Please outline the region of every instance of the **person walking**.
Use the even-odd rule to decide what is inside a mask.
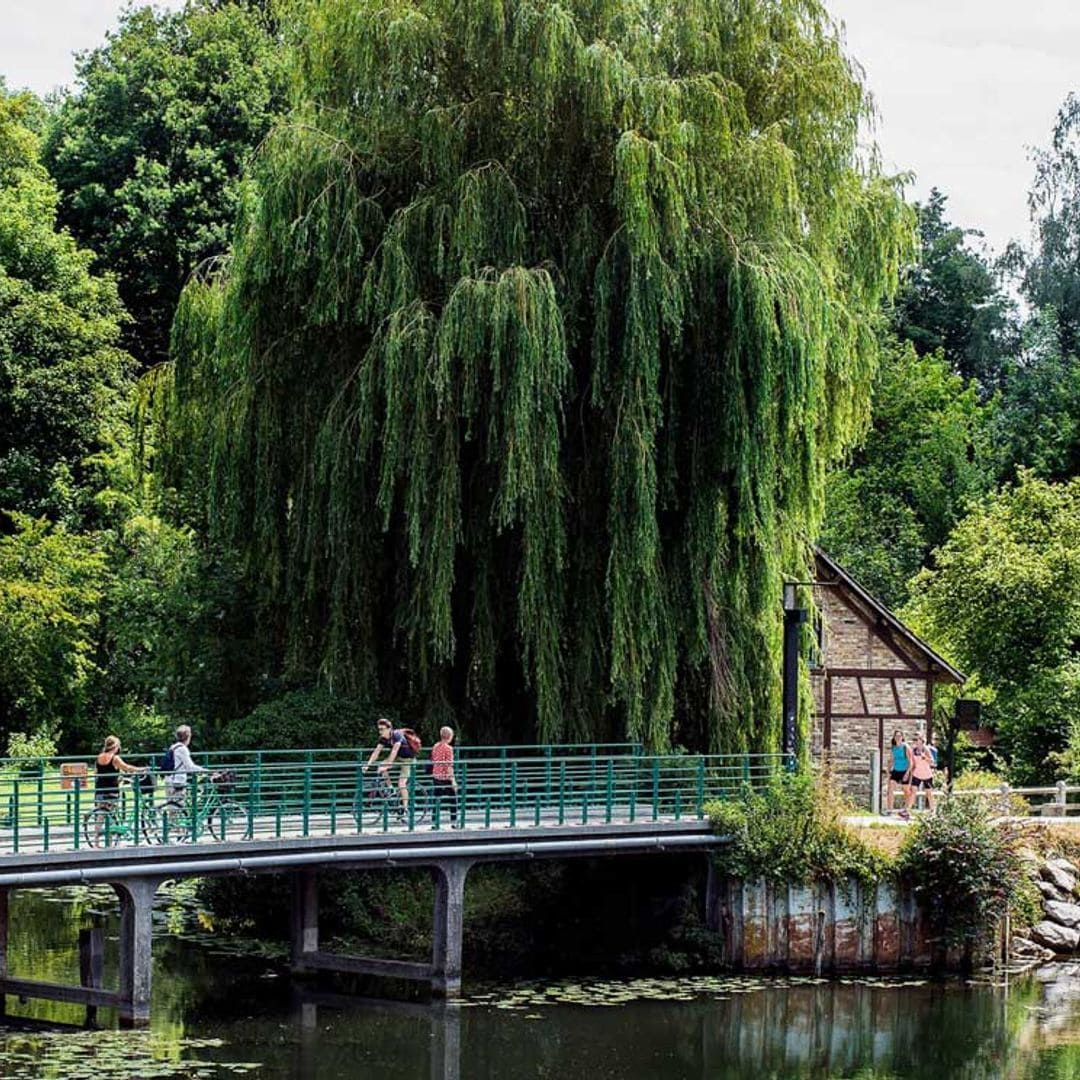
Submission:
[[[125,762],[120,756],[121,743],[119,738],[113,735],[105,737],[102,749],[95,761],[95,804],[111,810],[119,798],[119,782],[121,774],[143,774],[149,770],[145,767],[137,767]]]
[[[206,768],[194,762],[190,750],[193,729],[187,725],[181,725],[176,728],[175,735],[176,740],[170,747],[166,755],[167,759],[171,754],[171,768],[164,768],[167,801],[180,805],[187,790],[188,776],[193,773],[210,772]]]
[[[934,766],[931,751],[921,735],[916,735],[911,753],[912,761],[911,782],[908,789],[907,804],[906,808],[910,812],[915,800],[917,792],[921,790],[925,792],[928,808],[932,813],[935,809],[935,797],[933,789]]]
[[[449,803],[451,826],[456,828],[463,824],[459,819],[460,812],[458,787],[454,769],[453,729],[448,726],[442,726],[439,741],[433,746],[430,754],[431,772],[434,795],[441,805]]]
[[[906,813],[912,763],[909,748],[906,743],[903,732],[898,729],[893,733],[890,751],[890,768],[886,788],[886,813],[893,813],[895,793],[898,788],[903,798],[902,812]]]

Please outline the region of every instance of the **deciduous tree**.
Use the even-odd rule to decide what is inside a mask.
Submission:
[[[781,578],[805,572],[807,547],[820,519],[825,468],[864,426],[876,352],[876,316],[909,253],[913,223],[896,190],[856,150],[868,99],[818,0],[678,3],[404,0],[318,0],[298,5],[292,110],[260,150],[230,257],[184,292],[174,329],[173,457],[187,458],[186,488],[208,487],[211,528],[243,552],[291,671],[313,673],[369,698],[409,701],[415,710],[453,710],[478,734],[556,739],[624,734],[660,747],[675,739],[713,747],[776,746]]]

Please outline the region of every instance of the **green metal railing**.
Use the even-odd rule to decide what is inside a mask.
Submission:
[[[189,773],[187,786],[169,796],[163,783],[138,778],[122,787],[105,807],[94,797],[92,764],[83,759],[52,759],[32,765],[0,760],[0,853],[71,851],[85,847],[395,832],[452,827],[514,829],[542,826],[604,825],[703,818],[708,802],[729,797],[745,786],[759,786],[794,763],[781,755],[648,755],[630,744],[580,747],[494,747],[459,749],[455,764],[456,794],[436,785],[419,759],[409,772],[403,799],[396,768],[389,784],[380,781],[377,771],[362,771],[370,750],[351,748],[213,756],[207,763],[219,774]]]

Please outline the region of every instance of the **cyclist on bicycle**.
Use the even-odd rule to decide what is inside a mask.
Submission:
[[[408,785],[416,754],[407,737],[404,729],[394,729],[388,719],[380,718],[377,722],[379,737],[377,743],[364,768],[365,771],[378,760],[383,750],[388,748],[390,752],[386,760],[378,769],[380,774],[387,775],[395,762],[398,766],[398,788],[404,813],[408,811],[409,799]]]

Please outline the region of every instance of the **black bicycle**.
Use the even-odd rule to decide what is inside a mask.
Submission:
[[[365,829],[408,825],[410,817],[402,803],[398,787],[389,781],[385,773],[377,772],[372,776],[362,775],[353,810],[358,825]],[[416,785],[411,794],[411,820],[415,826],[427,820],[430,809],[431,797],[425,785]]]

